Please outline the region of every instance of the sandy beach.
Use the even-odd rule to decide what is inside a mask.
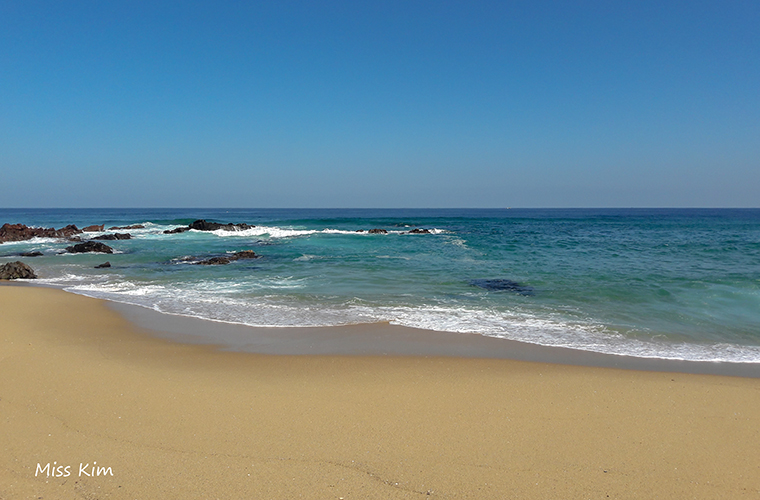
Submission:
[[[633,370],[477,357],[374,355],[281,355],[223,351],[213,346],[183,343],[161,338],[117,313],[104,302],[48,288],[8,285],[0,288],[0,499],[219,499],[502,498],[759,498],[760,486],[760,378]]]

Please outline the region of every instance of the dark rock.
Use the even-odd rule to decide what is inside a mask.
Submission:
[[[72,237],[77,234],[81,234],[83,231],[79,230],[76,225],[68,225],[58,230],[54,230],[56,237],[64,238],[68,238]]]
[[[75,234],[80,234],[84,231],[79,230],[76,225],[68,225],[58,230],[54,230],[55,237],[64,238],[72,238]]]
[[[256,227],[244,223],[236,224],[230,223],[224,224],[205,221],[207,220],[196,220],[188,226],[191,229],[203,231],[213,231],[217,230],[236,231],[249,229]]]
[[[122,227],[115,226],[108,228],[109,231],[114,230],[125,230],[140,229],[144,229],[145,227],[144,225],[136,224],[138,225],[120,226]]]
[[[228,264],[232,261],[229,258],[225,257],[212,257],[212,258],[201,261],[196,264],[201,265],[221,265]]]
[[[53,228],[41,228],[29,227],[23,224],[13,224],[5,223],[0,229],[0,243],[10,241],[22,241],[37,237],[60,238],[70,238],[74,235],[83,232],[74,225],[69,225],[63,228],[57,230]]]
[[[367,232],[370,234],[387,234],[387,230],[383,229],[379,229],[375,228],[377,229],[372,229]]]
[[[196,264],[201,265],[223,265],[231,263],[232,261],[248,259],[256,259],[261,257],[251,250],[244,250],[227,255],[214,257],[197,262]]]
[[[23,279],[35,279],[37,277],[32,268],[20,261],[15,261],[0,266],[0,280]]]
[[[105,268],[110,268],[111,266],[110,261],[107,261],[103,263],[95,266],[96,269]]]
[[[42,252],[38,251],[32,251],[28,252],[22,252],[18,254],[19,256],[26,257],[33,257],[42,256],[43,254]]]
[[[200,219],[202,220],[197,220],[185,227],[179,227],[172,230],[165,230],[163,234],[175,234],[184,232],[193,229],[201,231],[214,231],[218,230],[233,231],[240,231],[256,227],[256,226],[243,223],[235,224],[231,223],[223,224],[214,222],[210,222]]]
[[[508,291],[527,296],[533,295],[534,290],[533,288],[508,279],[476,279],[470,281],[470,284],[491,291]]]
[[[85,227],[81,230],[84,232],[96,232],[103,231],[104,229],[104,225],[93,225]]]
[[[355,232],[360,233],[362,233],[366,231],[362,229],[358,229],[360,230],[356,230]]]
[[[86,253],[90,252],[101,253],[105,253],[112,254],[114,249],[102,243],[95,241],[87,241],[66,248],[66,251],[73,253]]]
[[[109,234],[98,236],[91,239],[95,240],[126,240],[131,239],[131,235],[127,233],[114,233],[113,234]]]
[[[412,234],[431,234],[431,231],[428,229],[424,229],[416,228],[411,230],[407,233]]]
[[[231,258],[234,260],[245,259],[253,259],[260,258],[260,256],[256,254],[255,253],[254,251],[250,250],[243,250],[245,251],[240,251],[233,254]]]

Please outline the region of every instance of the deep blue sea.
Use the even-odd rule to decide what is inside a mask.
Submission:
[[[606,353],[670,359],[760,362],[760,209],[444,209],[439,210],[301,209],[1,209],[0,222],[59,228],[68,224],[117,226],[144,224],[146,229],[130,230],[133,240],[105,241],[117,251],[114,255],[65,253],[68,242],[47,238],[0,245],[0,264],[20,259],[35,268],[41,282],[80,294],[144,306],[163,312],[258,326],[322,326],[382,322],[440,331],[461,332]],[[257,227],[243,231],[188,232],[169,235],[162,232],[198,220],[252,224]],[[252,249],[262,258],[215,266],[195,265],[201,259]],[[44,256],[19,258],[18,252],[42,251]],[[108,260],[113,267],[95,270],[94,266]],[[409,233],[414,228],[430,230],[426,235]],[[386,234],[368,234],[374,228],[387,230]]]

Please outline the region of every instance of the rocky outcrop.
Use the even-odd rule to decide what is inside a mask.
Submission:
[[[111,266],[110,261],[107,261],[103,263],[95,266],[93,267],[97,269],[106,268],[110,268]]]
[[[24,241],[35,237],[58,238],[70,238],[77,234],[83,233],[74,225],[69,225],[61,229],[29,227],[23,224],[13,224],[5,223],[0,229],[0,243],[12,241]]]
[[[251,250],[243,250],[245,251],[236,252],[232,254],[221,256],[214,257],[197,262],[196,264],[201,265],[223,265],[228,264],[236,260],[252,259],[256,259],[261,257]]]
[[[250,250],[243,250],[245,251],[240,251],[233,254],[232,259],[234,260],[247,259],[251,259],[260,258],[260,256],[256,254],[255,253],[254,251]]]
[[[37,277],[32,268],[20,261],[15,261],[0,266],[0,280],[25,279],[35,279]]]
[[[223,265],[231,263],[231,259],[227,257],[214,257],[197,262],[198,265]]]
[[[22,252],[18,254],[19,256],[26,257],[33,257],[42,256],[43,254],[42,252],[38,251],[32,251],[28,252]]]
[[[140,229],[144,229],[145,227],[144,225],[136,224],[138,225],[120,226],[122,227],[115,226],[108,228],[109,231],[116,230],[127,230]]]
[[[91,239],[95,240],[126,240],[131,239],[131,235],[127,233],[114,233],[113,234],[109,234],[98,236]]]
[[[205,220],[197,220],[187,226],[191,229],[202,231],[213,231],[217,230],[236,231],[244,230],[254,228],[254,226],[243,223],[237,224],[230,223],[224,224],[213,222],[209,222]]]
[[[256,226],[243,223],[234,224],[232,223],[222,224],[201,219],[193,222],[185,227],[180,227],[170,230],[165,230],[163,234],[175,234],[182,233],[191,229],[202,231],[214,231],[218,230],[233,231],[240,231],[256,227]]]
[[[113,253],[113,249],[107,245],[96,241],[88,241],[65,248],[68,253],[87,253],[91,252],[98,253],[104,253],[111,254]]]
[[[104,230],[104,225],[92,225],[90,226],[85,227],[81,230],[84,232],[99,232]]]
[[[379,229],[375,228],[377,229],[372,229],[367,232],[370,234],[387,234],[387,230],[383,229]]]
[[[431,231],[428,229],[424,229],[416,228],[411,230],[407,233],[412,234],[431,234]]]

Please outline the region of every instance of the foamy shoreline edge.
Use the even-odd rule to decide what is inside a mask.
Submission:
[[[223,350],[271,355],[298,355],[445,357],[499,359],[578,366],[609,368],[644,371],[665,372],[760,378],[760,363],[743,363],[677,360],[608,354],[561,347],[547,346],[474,334],[433,331],[383,323],[326,327],[256,327],[160,312],[146,307],[103,299],[108,307],[135,325],[150,332],[157,337],[182,343],[214,345]],[[87,297],[58,287],[26,282],[0,284],[51,288]]]

